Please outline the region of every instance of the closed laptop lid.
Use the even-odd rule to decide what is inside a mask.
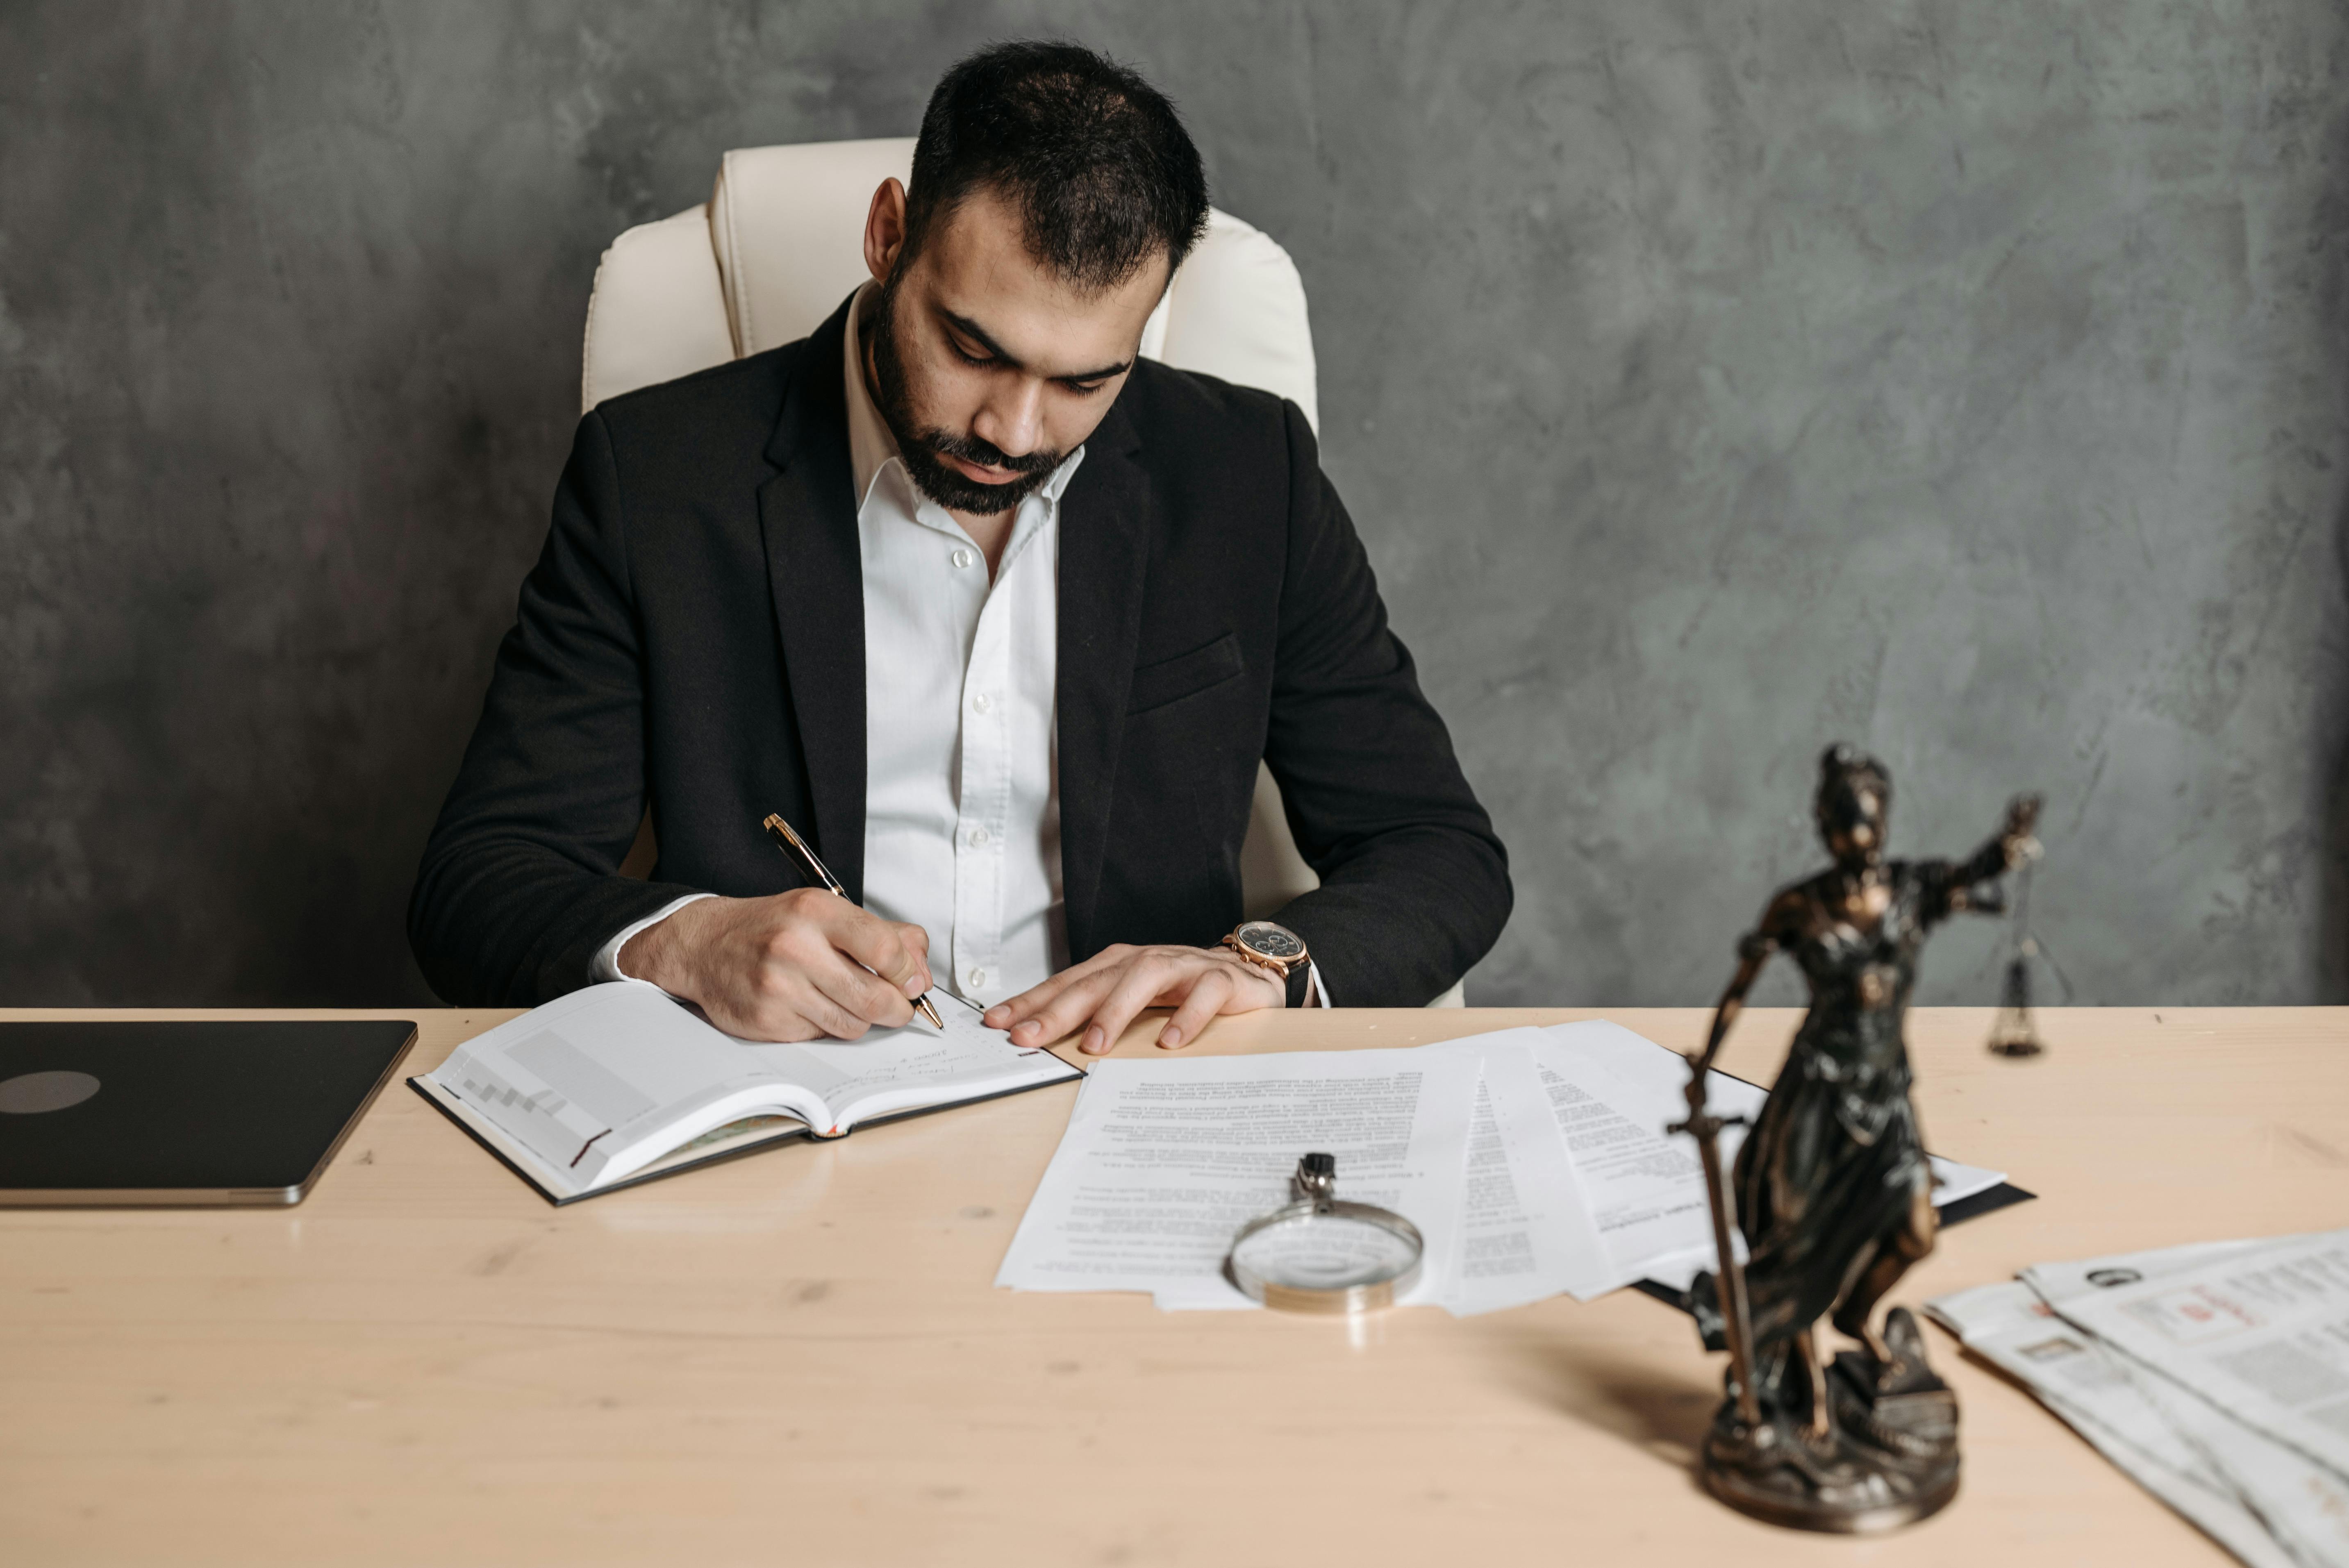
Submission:
[[[0,1205],[297,1202],[391,1074],[418,1031],[409,1019],[272,1020],[0,1022]]]

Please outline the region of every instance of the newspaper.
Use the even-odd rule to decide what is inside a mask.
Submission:
[[[2323,1559],[2288,1551],[2271,1530],[2266,1511],[2211,1453],[2214,1438],[2223,1446],[2229,1435],[2178,1421],[2180,1401],[2199,1408],[2199,1402],[2134,1367],[2127,1357],[2066,1323],[2033,1286],[2018,1279],[1935,1298],[1926,1311],[1977,1354],[2018,1381],[2126,1473],[2253,1568],[2289,1568]],[[2068,1272],[2087,1290],[2086,1275],[2190,1267],[2191,1260],[2152,1255],[2095,1260]],[[2214,1243],[2233,1251],[2243,1243]]]
[[[2349,1478],[2349,1231],[2225,1253],[2185,1269],[2070,1299],[2057,1308],[2068,1320],[2338,1473]]]
[[[2173,1297],[2205,1304],[2230,1281],[2264,1278],[2273,1268],[2299,1269],[2295,1258],[2340,1244],[2338,1236],[2224,1242],[2034,1266],[2022,1279],[1937,1298],[1926,1310],[1972,1350],[2013,1377],[2131,1477],[2254,1568],[2349,1568],[2349,1480],[2251,1419],[2240,1403],[2216,1402],[2188,1386],[2178,1354],[2137,1355],[2089,1326],[2118,1315],[2132,1324],[2179,1310]],[[2250,1331],[2209,1341],[2251,1344]],[[2150,1311],[2131,1305],[2147,1300],[2171,1304]],[[2323,1406],[2320,1394],[2302,1402]]]

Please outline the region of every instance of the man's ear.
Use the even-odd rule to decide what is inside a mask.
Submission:
[[[864,251],[869,272],[875,281],[885,283],[903,252],[906,232],[906,195],[903,184],[895,177],[885,179],[876,190],[870,207],[864,235]]]

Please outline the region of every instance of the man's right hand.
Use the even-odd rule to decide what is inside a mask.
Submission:
[[[932,989],[926,933],[920,926],[885,921],[827,891],[807,888],[761,899],[698,899],[630,938],[617,957],[622,975],[654,984],[700,1006],[714,1025],[737,1037],[777,1041],[860,1037],[871,1025],[902,1026],[913,1016],[910,1000]]]

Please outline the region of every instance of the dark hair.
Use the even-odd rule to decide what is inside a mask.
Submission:
[[[915,152],[907,201],[907,235],[899,265],[912,262],[933,224],[942,224],[974,189],[988,188],[1006,199],[1021,218],[1029,252],[1062,278],[1092,290],[1120,284],[1162,250],[1176,268],[1206,227],[1207,194],[1202,162],[1173,105],[1137,74],[1087,48],[1066,43],[1013,42],[990,46],[948,69],[928,101]]]

